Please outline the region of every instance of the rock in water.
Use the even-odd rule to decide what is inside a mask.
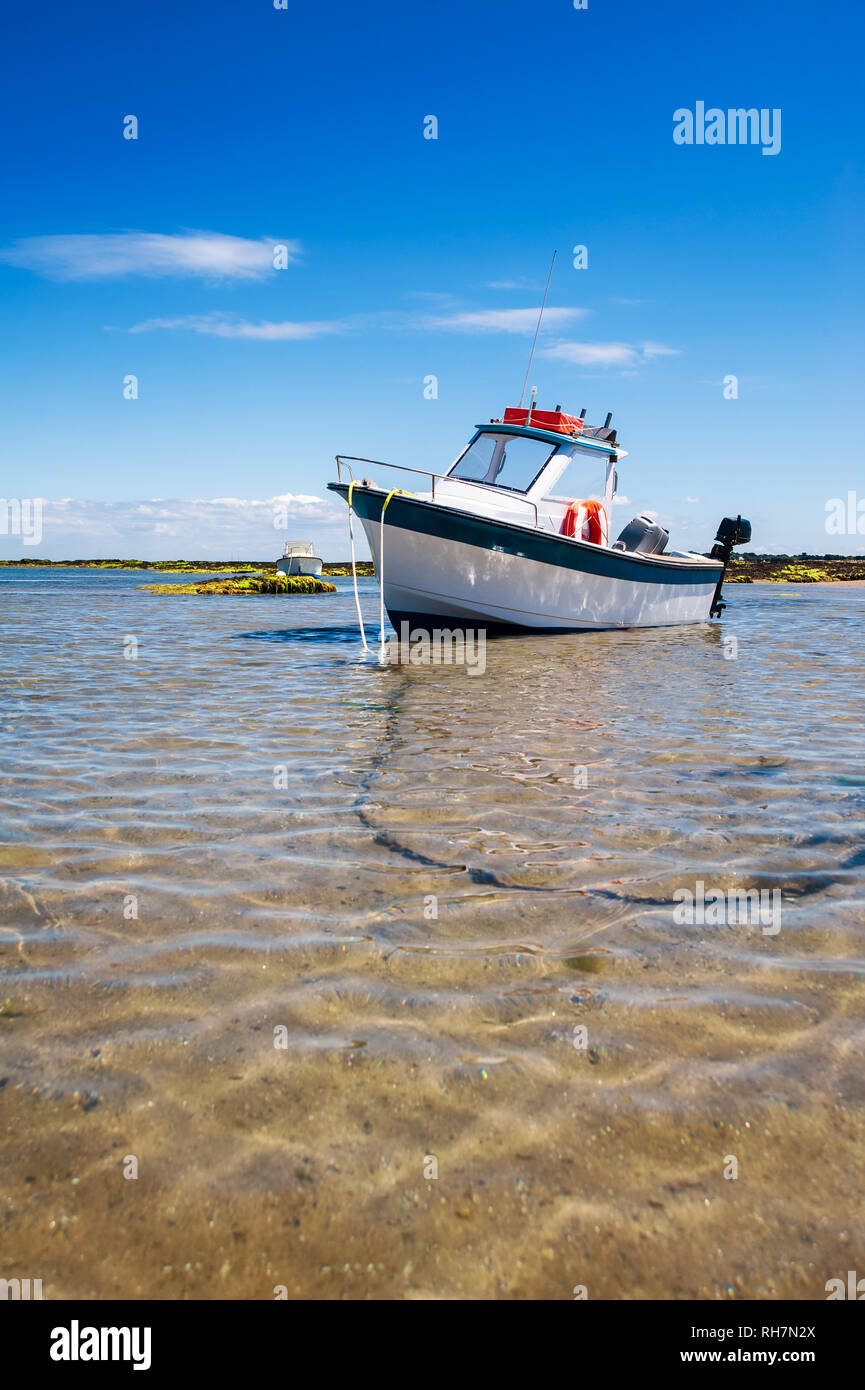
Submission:
[[[141,589],[153,593],[174,595],[235,594],[313,594],[338,592],[335,585],[311,576],[290,576],[277,573],[253,575],[240,578],[220,578],[184,584],[152,584],[137,586]]]

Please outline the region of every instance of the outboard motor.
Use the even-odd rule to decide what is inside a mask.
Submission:
[[[627,524],[611,548],[621,550],[646,554],[660,554],[665,550],[670,533],[646,514],[640,514]]]
[[[726,606],[720,598],[721,589],[733,547],[748,543],[751,539],[751,523],[738,515],[735,520],[726,516],[720,523],[710,555],[712,559],[721,560],[724,567],[718,580],[709,616],[718,616]]]

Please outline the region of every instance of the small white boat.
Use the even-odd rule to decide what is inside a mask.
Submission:
[[[277,562],[276,571],[288,575],[321,577],[323,560],[315,555],[313,543],[310,541],[286,542],[282,556]]]
[[[611,544],[610,527],[619,460],[625,457],[609,414],[603,426],[589,427],[581,417],[534,410],[534,392],[530,408],[506,410],[503,418],[481,425],[446,473],[434,473],[337,455],[338,479],[327,486],[346,499],[363,524],[382,587],[383,603],[394,627],[466,626],[493,632],[509,630],[581,630],[648,627],[700,622],[721,611],[720,588],[733,546],[750,541],[751,525],[740,517],[723,519],[710,558],[684,550],[667,550],[668,532],[645,513],[633,518]],[[424,490],[412,493],[355,475],[351,465],[388,467],[422,476]]]

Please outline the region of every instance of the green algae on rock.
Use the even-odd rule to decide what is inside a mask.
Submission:
[[[287,576],[281,573],[265,575],[254,575],[240,578],[232,577],[207,580],[184,584],[148,584],[137,587],[152,593],[175,595],[226,594],[294,594],[333,593],[337,592],[336,586],[311,576]]]
[[[821,556],[802,554],[794,556],[784,554],[762,555],[746,553],[731,558],[724,584],[767,582],[786,584],[852,582],[861,583],[865,578],[865,563],[861,556],[825,555]]]

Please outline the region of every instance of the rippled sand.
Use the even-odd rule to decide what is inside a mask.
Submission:
[[[0,1094],[2,1166],[0,1277],[42,1277],[46,1297],[197,1298],[361,1298],[571,1298],[578,1284],[593,1298],[823,1297],[827,1279],[865,1268],[862,1209],[865,763],[861,689],[863,594],[831,587],[734,586],[720,626],[501,640],[487,645],[487,672],[379,665],[359,650],[347,582],[336,597],[180,599],[140,594],[136,574],[0,575],[3,764],[0,779]],[[675,925],[672,894],[701,880],[710,888],[758,887],[782,893],[782,927]],[[725,660],[724,635],[738,637],[738,659]],[[138,660],[122,656],[127,634],[138,637]],[[368,614],[376,612],[375,586],[364,583]]]

